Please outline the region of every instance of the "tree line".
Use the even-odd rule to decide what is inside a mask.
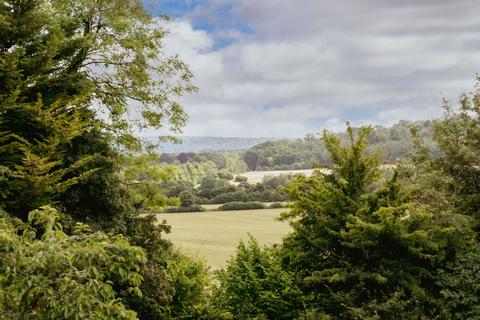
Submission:
[[[320,134],[313,134],[309,133],[302,139],[281,139],[263,142],[245,150],[230,153],[239,155],[240,160],[232,172],[237,173],[244,171],[281,170],[289,170],[310,169],[317,166],[332,165],[332,161]],[[410,132],[412,127],[419,127],[418,133],[423,139],[434,155],[438,155],[438,150],[432,138],[432,128],[433,122],[430,120],[413,122],[402,120],[390,127],[374,126],[368,137],[369,144],[367,151],[379,154],[381,162],[385,164],[395,163],[408,156],[413,147],[413,143]],[[160,162],[172,164],[201,163],[211,159],[218,164],[218,160],[214,159],[223,157],[221,152],[183,152],[175,154],[164,153],[159,156]],[[344,142],[348,137],[342,132],[336,134]]]

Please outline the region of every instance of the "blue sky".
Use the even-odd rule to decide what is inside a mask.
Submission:
[[[442,115],[441,100],[445,95],[454,102],[462,91],[470,91],[474,86],[476,73],[480,71],[480,6],[476,0],[424,0],[420,1],[370,0],[346,0],[335,2],[324,0],[200,0],[164,1],[144,0],[145,7],[153,15],[166,14],[174,18],[166,27],[170,33],[164,45],[168,54],[179,54],[190,66],[196,77],[195,82],[200,92],[182,98],[181,102],[191,117],[184,135],[202,136],[297,137],[324,129],[341,130],[345,123],[390,125],[402,119],[411,120],[431,119]]]

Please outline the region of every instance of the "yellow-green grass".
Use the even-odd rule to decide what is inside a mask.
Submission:
[[[167,236],[175,245],[188,254],[194,255],[205,258],[206,262],[213,269],[217,269],[225,266],[229,258],[233,255],[240,240],[248,240],[248,233],[252,234],[261,244],[269,244],[280,243],[283,237],[290,231],[290,227],[287,222],[279,222],[276,218],[286,209],[262,209],[258,210],[218,211],[209,211],[198,213],[190,213],[158,214],[159,221],[166,220],[168,224],[172,226],[172,232]]]
[[[248,179],[247,182],[253,184],[262,182],[264,177],[267,176],[291,175],[299,174],[303,174],[307,176],[309,176],[313,173],[314,169],[305,169],[301,170],[280,170],[258,171],[250,171],[239,174],[240,176],[244,176]]]

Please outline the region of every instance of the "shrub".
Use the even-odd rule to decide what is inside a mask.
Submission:
[[[273,208],[284,208],[286,207],[283,203],[277,202],[275,202],[271,204],[270,203],[269,208],[275,209]]]
[[[259,202],[228,202],[219,207],[219,211],[240,210],[261,209],[265,209],[266,207],[267,206],[263,203]]]
[[[243,190],[236,190],[238,191],[230,192],[218,195],[212,200],[212,203],[221,204],[227,203],[230,202],[245,202],[250,201],[249,195]]]
[[[29,212],[28,223],[24,224],[5,215],[0,217],[0,302],[0,319],[137,319],[136,313],[126,308],[117,291],[123,291],[141,295],[139,287],[142,277],[139,273],[146,261],[146,254],[141,248],[130,245],[125,236],[106,234],[102,232],[92,232],[87,225],[77,223],[73,229],[73,235],[67,235],[58,221],[60,216],[56,210],[48,206]]]
[[[184,191],[179,194],[180,201],[181,203],[181,207],[189,207],[193,206],[196,201],[195,197],[193,193],[189,191]]]
[[[233,180],[234,178],[233,174],[228,172],[224,172],[220,171],[221,172],[218,172],[217,176],[219,177],[217,178],[228,180]]]
[[[191,205],[193,206],[185,207],[170,207],[166,208],[163,212],[168,213],[179,213],[194,212],[198,212],[205,211],[205,209],[200,205]]]
[[[234,180],[236,182],[247,182],[248,180],[248,178],[240,175],[237,175]]]
[[[298,310],[301,305],[300,292],[294,284],[292,274],[283,270],[275,249],[267,247],[261,247],[254,238],[250,237],[249,243],[240,242],[237,248],[236,255],[228,263],[227,267],[217,273],[218,286],[214,291],[214,300],[217,308],[229,313],[233,319],[268,319],[277,320],[296,319]]]
[[[206,288],[210,285],[211,276],[204,262],[201,260],[189,257],[175,249],[167,263],[167,276],[169,282],[175,291],[170,307],[169,313],[176,319],[197,319],[206,312],[205,307],[207,306],[209,296]]]

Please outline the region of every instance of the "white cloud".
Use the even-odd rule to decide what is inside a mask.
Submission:
[[[169,53],[177,52],[191,67],[196,76],[195,82],[201,88],[199,93],[181,99],[191,120],[185,129],[187,135],[229,136],[299,136],[325,128],[338,130],[343,128],[345,121],[350,120],[355,123],[391,124],[401,119],[419,120],[440,116],[441,96],[450,96],[454,101],[460,92],[473,88],[475,72],[480,72],[480,18],[478,1],[460,0],[454,2],[437,0],[409,1],[352,0],[337,2],[313,0],[296,1],[290,0],[211,0],[180,20],[169,23],[170,35],[165,45]],[[209,31],[192,28],[192,21],[216,21],[218,28]],[[254,31],[246,35],[221,18],[245,24]],[[222,17],[217,11],[226,3],[231,6],[228,17]],[[230,39],[234,42],[223,48],[215,47],[215,40]]]

